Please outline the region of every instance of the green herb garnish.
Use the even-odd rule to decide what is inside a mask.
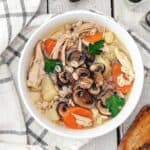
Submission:
[[[49,59],[45,59],[45,66],[44,70],[48,73],[54,73],[58,72],[58,69],[59,71],[59,73],[62,69],[62,65],[61,61],[57,60]],[[59,67],[60,69],[57,68]]]
[[[124,99],[115,94],[111,96],[105,101],[107,102],[105,102],[107,109],[108,107],[110,114],[111,112],[112,117],[115,117],[120,111],[124,105],[125,103]]]
[[[92,55],[97,55],[101,53],[102,51],[103,46],[104,48],[104,40],[101,40],[93,44],[90,43],[88,47],[88,53]]]

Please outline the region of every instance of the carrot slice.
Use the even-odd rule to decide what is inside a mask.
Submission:
[[[126,94],[129,92],[130,92],[130,91],[132,87],[132,83],[128,85],[126,85],[122,87],[119,86],[117,80],[117,79],[120,74],[124,74],[121,70],[121,66],[122,68],[121,64],[117,63],[115,64],[113,64],[112,69],[112,79],[115,84],[117,88],[121,93]]]
[[[88,42],[93,43],[98,42],[96,41],[102,40],[103,36],[103,34],[99,32],[97,32],[93,35],[89,35],[84,37],[83,39]]]
[[[55,46],[56,44],[56,40],[54,39],[48,39],[44,41],[45,49],[48,55],[50,55],[50,54]]]
[[[117,63],[115,63],[114,65],[113,63],[112,70],[112,78],[115,83],[117,82],[117,77],[122,73],[121,68],[121,64]]]
[[[66,126],[67,126],[74,129],[80,129],[85,128],[83,126],[76,123],[76,120],[74,116],[72,115],[75,114],[86,117],[91,118],[89,119],[93,120],[92,116],[92,112],[89,110],[84,108],[78,107],[72,107],[70,108],[69,108],[65,114],[64,113],[63,120],[64,122]]]

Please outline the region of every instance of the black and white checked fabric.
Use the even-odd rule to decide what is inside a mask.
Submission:
[[[51,16],[38,16],[38,8],[40,4],[41,0],[0,0],[0,55],[1,53],[0,60],[0,150],[17,150],[26,149],[39,150],[44,149],[57,150],[61,149],[66,150],[73,150],[77,149],[87,142],[87,140],[81,141],[66,139],[62,138],[50,133],[45,129],[38,125],[34,119],[29,114],[21,103],[17,90],[16,76],[18,64],[19,59],[23,48],[28,39],[35,29],[43,22]]]
[[[21,102],[17,90],[16,74],[17,72],[18,64],[22,49],[35,29],[37,29],[45,20],[50,19],[50,15],[48,16],[45,15],[36,17],[29,23],[29,21],[34,17],[40,2],[40,0],[2,0],[0,2],[0,25],[1,23],[0,33],[5,33],[6,31],[6,35],[0,34],[0,50],[1,54],[0,61],[0,150],[34,150],[76,150],[89,141],[87,140],[76,140],[63,138],[55,135],[42,128],[30,115],[26,110],[26,109]],[[129,32],[135,40],[139,46],[141,53],[143,57],[145,68],[146,73],[148,73],[150,69],[150,47],[148,43],[141,39],[133,32],[129,30]],[[20,33],[20,31],[28,22],[28,24]],[[14,7],[16,9],[10,9]],[[4,52],[3,50],[7,46]]]
[[[33,18],[37,11],[39,7],[41,0],[0,0],[0,37],[0,52],[2,52],[10,43],[16,36],[25,25]]]
[[[88,140],[78,140],[63,138],[53,134],[42,128],[30,115],[26,110],[22,103],[21,105],[22,105],[21,109],[19,104],[21,103],[21,102],[17,93],[17,71],[19,59],[21,55],[21,52],[25,44],[30,36],[40,25],[42,23],[47,19],[50,19],[51,15],[42,15],[44,16],[39,16],[34,19],[27,27],[22,30],[6,49],[1,55],[0,64],[0,89],[2,89],[0,93],[0,97],[3,93],[4,95],[3,99],[0,99],[0,102],[6,101],[6,105],[0,105],[0,117],[8,119],[2,120],[0,118],[0,126],[1,128],[1,124],[6,124],[6,126],[2,129],[0,128],[0,141],[3,141],[3,137],[4,135],[6,140],[4,142],[10,143],[17,144],[17,145],[13,145],[14,147],[18,147],[18,143],[19,144],[27,144],[30,149],[34,149],[63,150],[76,150],[80,148],[80,147],[88,142]],[[2,113],[6,111],[11,110],[10,112],[12,116],[9,116],[6,112],[6,115],[1,114]],[[2,143],[2,146],[8,147],[7,143]],[[6,85],[7,88],[3,91],[3,87]],[[1,107],[2,107],[6,110],[1,111]],[[11,98],[12,105],[10,104],[10,100]],[[34,146],[32,145],[37,145],[40,147]],[[6,96],[5,93],[9,93]],[[1,143],[0,145],[0,150],[1,150]],[[1,74],[5,74],[3,75],[1,77]],[[10,119],[9,121],[7,120]]]

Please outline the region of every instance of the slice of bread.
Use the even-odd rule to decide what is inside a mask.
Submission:
[[[119,150],[150,150],[150,105],[145,105],[147,106],[144,106],[136,117],[134,121],[131,126],[130,126],[128,130],[121,141],[119,146],[118,149]]]

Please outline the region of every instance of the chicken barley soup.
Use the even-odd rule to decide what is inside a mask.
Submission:
[[[33,56],[27,74],[27,84],[31,98],[31,99],[39,111],[50,121],[58,125],[63,126],[68,128],[79,129],[91,128],[97,126],[99,126],[116,116],[121,110],[125,104],[131,91],[134,80],[134,72],[131,60],[127,50],[112,31],[100,25],[90,22],[78,21],[76,22],[68,23],[56,28],[49,33],[47,37],[38,41],[35,47]]]

